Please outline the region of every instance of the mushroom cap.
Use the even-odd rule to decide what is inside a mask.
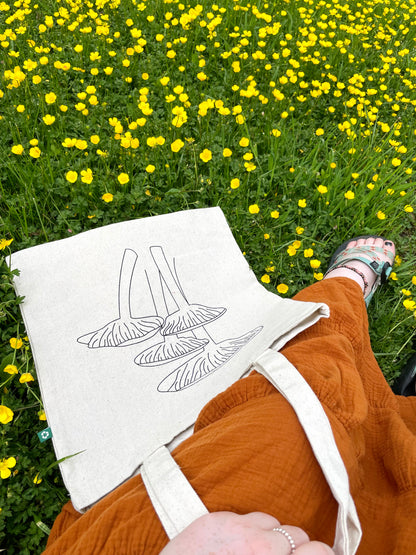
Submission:
[[[163,323],[163,318],[158,316],[147,316],[139,318],[117,319],[109,323],[95,332],[91,332],[78,338],[79,343],[87,344],[89,348],[114,347],[126,346],[141,342],[151,337],[159,331]]]
[[[166,340],[159,343],[148,348],[139,354],[135,359],[135,363],[141,366],[157,366],[168,363],[172,361],[192,353],[196,355],[198,351],[201,351],[209,341],[206,339],[198,339],[194,337],[174,337],[168,336]]]
[[[167,316],[161,330],[162,335],[172,335],[191,330],[207,324],[219,318],[227,310],[222,307],[208,307],[204,305],[196,304],[191,304],[182,308],[181,308]]]
[[[204,352],[184,363],[165,378],[158,386],[158,391],[163,392],[176,392],[186,388],[206,377],[225,364],[255,336],[263,329],[262,325],[237,338],[222,341],[218,344],[212,343],[205,348]]]

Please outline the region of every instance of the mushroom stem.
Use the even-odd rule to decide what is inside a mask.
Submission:
[[[137,256],[136,252],[131,249],[125,249],[120,270],[118,299],[119,309],[119,317],[122,319],[127,319],[131,317],[130,294],[131,284],[134,270],[138,256]]]
[[[150,249],[151,254],[155,263],[159,270],[161,276],[169,290],[173,298],[179,309],[188,307],[189,304],[178,286],[177,282],[166,259],[164,252],[162,247],[158,246],[152,246]]]

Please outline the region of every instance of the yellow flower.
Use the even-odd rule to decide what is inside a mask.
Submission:
[[[18,105],[16,108],[16,109],[19,113],[23,113],[25,110],[25,106],[23,105]]]
[[[261,277],[261,281],[264,283],[270,283],[270,276],[268,274],[265,274]]]
[[[283,294],[287,293],[289,289],[289,288],[286,284],[282,283],[280,283],[276,288],[278,292],[278,293]]]
[[[6,424],[12,421],[14,414],[12,410],[6,406],[2,405],[0,405],[0,423],[5,424]]]
[[[162,85],[162,86],[166,86],[169,83],[170,79],[168,76],[165,76],[163,77],[159,80]]]
[[[299,226],[300,227],[296,227],[296,233],[300,235],[303,234],[304,230],[304,228],[303,228]]]
[[[168,50],[166,54],[167,57],[171,59],[172,59],[176,56],[176,52],[173,50]]]
[[[45,102],[48,104],[53,104],[56,100],[57,97],[55,93],[52,92],[50,93],[45,94]]]
[[[258,205],[257,204],[253,204],[249,206],[249,211],[251,214],[255,214],[259,213],[260,209]]]
[[[391,272],[391,273],[389,277],[391,279],[395,281],[399,280],[398,279],[396,272]]]
[[[101,196],[103,197],[101,197],[104,202],[108,203],[113,201],[113,195],[110,193],[106,193]]]
[[[21,155],[23,153],[24,149],[22,145],[20,144],[16,144],[18,145],[13,145],[11,148],[12,153],[17,155]]]
[[[55,121],[56,117],[49,114],[46,114],[42,119],[46,125],[52,125]]]
[[[312,259],[311,261],[310,259],[310,264],[311,268],[316,269],[320,267],[321,263],[320,261],[316,259]]]
[[[240,185],[240,180],[237,178],[233,178],[230,183],[231,190],[232,189],[237,189]]]
[[[19,373],[18,372],[18,370],[16,366],[12,364],[7,364],[3,370],[3,371],[11,375]]]
[[[206,163],[212,159],[212,153],[209,149],[205,149],[199,154],[200,159]]]
[[[238,114],[235,119],[237,124],[241,125],[245,123],[245,118],[242,114]]]
[[[13,239],[7,240],[3,238],[4,239],[0,239],[0,251],[4,250],[4,249],[12,243]]]
[[[278,219],[280,215],[279,211],[275,210],[270,213],[271,218]]]
[[[319,281],[323,279],[323,273],[321,272],[315,273],[315,271],[313,275],[315,279]]]
[[[230,157],[232,154],[232,150],[228,148],[224,148],[223,151],[223,156],[226,157]]]
[[[412,311],[416,309],[416,301],[409,299],[405,299],[403,302],[403,306],[407,309],[405,310],[410,310]]]
[[[354,199],[355,195],[354,191],[348,190],[344,195],[345,198],[349,200],[350,200]]]
[[[301,199],[298,201],[298,205],[301,209],[302,208],[306,207],[307,204],[306,199]]]
[[[176,153],[180,151],[178,150],[181,150],[185,143],[181,140],[180,139],[176,139],[172,144],[171,142],[171,150]]]
[[[412,206],[410,205],[405,205],[404,210],[404,211],[408,213],[412,213],[414,210]]]
[[[20,384],[21,383],[26,383],[32,381],[34,381],[34,378],[31,373],[22,373],[19,379]]]
[[[328,190],[326,186],[322,185],[319,185],[317,188],[318,192],[321,194],[326,194]]]
[[[267,233],[264,234],[264,239],[267,240],[270,238],[270,235]]]
[[[386,215],[382,211],[378,211],[376,215],[378,219],[382,220],[386,219]]]
[[[21,348],[23,344],[23,341],[19,338],[12,337],[9,341],[11,348],[16,349],[16,350]]]
[[[239,142],[239,145],[242,147],[247,147],[249,144],[249,139],[246,137],[242,137]]]
[[[36,159],[40,157],[41,153],[41,150],[39,149],[40,148],[36,146],[31,148],[30,147],[29,154],[31,157]]]
[[[203,72],[202,71],[197,74],[197,76],[198,80],[203,81],[205,81],[207,79],[207,75]]]
[[[100,137],[97,135],[92,135],[90,138],[91,143],[96,145],[97,144],[100,142]]]
[[[151,164],[149,164],[146,168],[146,172],[149,173],[153,173],[155,170],[155,166]]]
[[[413,285],[416,285],[416,276],[412,276],[412,280],[411,280]]]
[[[316,135],[318,136],[322,136],[324,133],[324,129],[320,128],[318,128],[315,132]]]
[[[297,249],[292,245],[290,245],[287,249],[287,254],[288,252],[289,256],[293,256],[296,255],[297,251]]]
[[[401,161],[399,158],[393,158],[392,160],[392,164],[395,168],[396,167],[400,166],[402,162]]]
[[[128,174],[124,173],[120,173],[117,178],[120,184],[122,185],[127,184],[130,180]]]
[[[8,458],[4,458],[0,460],[0,475],[2,479],[7,479],[11,474],[10,468],[13,468],[16,464],[16,460],[13,456]]]
[[[75,171],[74,171],[70,170],[72,171],[68,171],[65,176],[67,181],[72,184],[76,182],[78,178],[78,173]]]
[[[274,137],[278,137],[281,136],[281,131],[277,129],[272,129],[271,133]]]
[[[82,170],[81,173],[81,181],[87,184],[90,184],[93,180],[93,174],[91,169],[89,168],[85,169],[87,170]]]
[[[36,485],[40,484],[42,482],[42,478],[40,478],[39,473],[37,473],[33,480],[33,483]]]
[[[39,420],[44,421],[46,421],[46,415],[44,410],[40,410],[38,413]]]
[[[305,258],[309,258],[313,256],[313,252],[314,252],[312,248],[309,248],[304,250],[304,256]]]
[[[256,165],[254,163],[250,162],[245,162],[244,165],[246,169],[247,172],[250,172],[255,170],[256,169]]]

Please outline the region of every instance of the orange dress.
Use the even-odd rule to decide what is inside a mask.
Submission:
[[[366,309],[359,286],[348,278],[334,278],[316,283],[299,293],[294,299],[328,303],[331,313],[330,319],[323,319],[290,341],[281,351],[306,379],[320,400],[331,424],[337,445],[349,475],[351,491],[364,534],[357,554],[368,555],[410,555],[416,552],[416,397],[405,398],[394,395],[384,378],[371,350]],[[293,409],[277,390],[260,374],[253,372],[249,377],[240,380],[207,404],[199,415],[193,435],[174,450],[173,456],[209,511],[231,511],[242,514],[254,511],[269,513],[285,524],[301,526],[311,538],[332,545],[338,508]],[[168,540],[148,497],[140,476],[135,476],[114,490],[82,516],[68,502],[54,523],[44,555],[157,555]]]

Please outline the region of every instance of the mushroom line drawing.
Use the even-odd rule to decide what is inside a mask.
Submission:
[[[237,338],[227,339],[220,342],[215,342],[207,331],[205,325],[209,324],[224,314],[226,308],[212,308],[197,304],[189,304],[184,294],[178,277],[174,275],[167,261],[162,247],[153,245],[150,249],[154,261],[158,268],[162,279],[173,298],[178,308],[166,318],[161,330],[162,335],[168,336],[179,331],[192,330],[196,339],[208,341],[201,352],[196,354],[168,375],[158,386],[158,391],[162,392],[183,390],[204,378],[225,364],[255,336],[262,330],[262,326],[248,332]],[[202,333],[205,337],[197,337]]]
[[[189,303],[185,297],[167,261],[162,246],[151,246],[150,251],[153,259],[167,288],[171,295],[178,309],[167,316],[161,329],[162,335],[170,335],[192,330],[215,320],[224,314],[226,309],[222,307],[210,307],[195,303]]]
[[[239,337],[231,339],[227,339],[217,343],[213,340],[205,329],[205,332],[210,339],[209,344],[205,347],[203,352],[190,360],[184,363],[172,372],[161,382],[157,388],[159,392],[177,392],[187,388],[213,373],[216,370],[223,366],[252,339],[264,328],[260,326]]]
[[[162,335],[160,342],[147,348],[136,356],[134,361],[138,366],[151,367],[169,363],[173,361],[191,354],[195,355],[202,350],[204,346],[208,343],[208,339],[197,339],[191,331],[191,335],[180,334]],[[154,283],[152,288],[149,282],[149,279],[145,271],[149,287],[153,292],[153,300],[157,314],[166,317],[168,311],[160,272],[158,272],[158,283]]]
[[[130,303],[131,287],[134,271],[138,256],[134,250],[125,248],[120,270],[118,293],[118,299],[119,317],[97,330],[86,334],[77,339],[78,343],[86,344],[89,348],[118,347],[132,345],[146,340],[153,336],[160,330],[163,323],[163,318],[156,315],[138,317],[138,318],[132,316]]]

